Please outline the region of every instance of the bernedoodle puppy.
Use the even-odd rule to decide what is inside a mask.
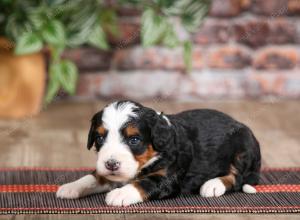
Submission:
[[[256,193],[255,188],[250,185],[258,184],[261,161],[260,148],[258,142],[249,128],[225,114],[214,110],[205,109],[191,110],[172,115],[166,115],[131,101],[118,101],[106,106],[103,110],[95,114],[92,119],[88,139],[87,148],[91,149],[94,145],[98,155],[96,170],[92,173],[83,177],[76,181],[60,186],[57,192],[57,198],[74,199],[96,193],[108,192],[106,196],[106,204],[116,206],[125,206],[149,200],[162,199],[175,196],[181,193],[188,193],[199,194],[204,197],[217,197],[229,192],[242,191],[248,193]]]

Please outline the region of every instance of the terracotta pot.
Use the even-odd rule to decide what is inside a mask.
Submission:
[[[42,53],[38,53],[22,56],[17,56],[13,54],[13,45],[3,38],[0,38],[0,117],[9,118],[19,118],[28,117],[37,114],[41,109],[45,86],[46,70],[44,57]]]

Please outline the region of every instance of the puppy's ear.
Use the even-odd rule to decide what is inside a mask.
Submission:
[[[91,149],[93,145],[95,140],[95,136],[94,132],[95,128],[95,122],[94,124],[93,120],[91,120],[91,125],[89,131],[87,145],[88,150],[89,150]]]
[[[151,109],[149,109],[145,115],[146,120],[149,127],[151,131],[151,138],[154,149],[155,150],[159,152],[167,151],[169,148],[173,143],[174,139],[173,134],[174,136],[171,126],[165,117],[162,113],[158,113]]]
[[[92,147],[95,141],[95,131],[97,127],[97,125],[101,123],[102,119],[102,111],[97,113],[96,113],[91,120],[91,125],[89,131],[87,145],[88,150],[90,150]]]

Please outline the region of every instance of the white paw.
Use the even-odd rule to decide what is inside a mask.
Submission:
[[[215,178],[207,181],[201,186],[200,191],[200,195],[203,197],[218,197],[226,193],[226,188],[222,181],[218,178]]]
[[[255,188],[255,187],[252,186],[248,184],[244,184],[242,188],[242,190],[245,194],[246,193],[252,194],[257,192]]]
[[[59,187],[56,193],[56,197],[58,198],[67,199],[75,199],[80,197],[82,192],[80,191],[82,191],[78,186],[78,184],[72,182],[72,183],[65,184]]]
[[[117,206],[128,206],[132,204],[138,203],[143,201],[143,200],[138,190],[132,184],[128,184],[120,188],[117,188],[108,193],[105,200],[108,205]]]

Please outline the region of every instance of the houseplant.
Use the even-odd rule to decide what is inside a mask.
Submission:
[[[15,55],[24,55],[47,51],[50,57],[49,62],[49,79],[45,99],[45,103],[49,103],[61,88],[70,94],[74,94],[76,87],[76,82],[78,74],[76,66],[69,60],[62,59],[61,54],[67,48],[72,48],[87,44],[103,50],[109,50],[109,45],[107,42],[107,33],[112,34],[117,34],[117,22],[116,7],[125,4],[129,4],[140,9],[142,13],[141,26],[141,42],[146,47],[158,44],[162,44],[169,47],[183,46],[183,50],[184,60],[188,70],[191,65],[191,44],[189,40],[188,34],[197,28],[208,11],[210,0],[189,0],[183,1],[177,0],[173,1],[169,0],[149,0],[145,1],[131,0],[120,0],[111,5],[111,1],[91,0],[11,0],[2,0],[0,3],[0,36],[4,36],[13,46]],[[177,29],[186,30],[186,35],[182,37]]]

